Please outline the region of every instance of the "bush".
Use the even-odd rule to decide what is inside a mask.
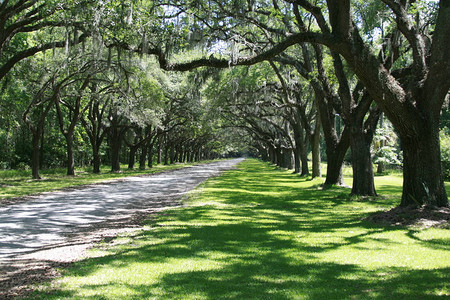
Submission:
[[[17,164],[16,169],[21,170],[29,170],[30,168],[31,167],[27,164],[23,162],[21,162]]]
[[[450,180],[450,129],[449,129],[445,127],[440,132],[441,157],[443,172],[446,180]]]
[[[396,153],[397,149],[391,146],[383,146],[378,149],[377,150],[374,156],[374,163],[383,163],[386,165],[401,165],[402,163],[402,159],[401,154]]]

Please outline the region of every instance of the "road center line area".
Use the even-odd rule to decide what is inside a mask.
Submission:
[[[168,208],[181,205],[180,198],[205,180],[233,167],[244,159],[240,158],[229,160],[219,161],[207,164],[199,165],[147,176],[130,177],[107,183],[103,183],[72,190],[54,192],[32,197],[29,201],[0,207],[0,265],[65,242],[70,236],[82,232],[89,233],[91,227],[95,227],[99,224],[124,219],[140,213],[145,215]]]

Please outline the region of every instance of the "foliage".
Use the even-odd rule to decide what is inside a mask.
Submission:
[[[442,165],[443,170],[445,178],[448,180],[450,179],[450,133],[448,128],[444,127],[440,132],[441,157]]]
[[[374,163],[382,163],[388,165],[401,165],[401,161],[399,158],[396,148],[391,146],[383,146],[379,148],[378,148],[376,152],[374,154]]]
[[[374,139],[373,148],[374,146],[374,163],[381,163],[387,165],[396,165],[398,166],[402,164],[402,155],[399,149],[399,141],[397,136],[393,129],[391,124],[385,119],[383,126],[377,129]]]

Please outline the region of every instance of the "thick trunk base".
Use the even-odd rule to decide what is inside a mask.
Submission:
[[[366,142],[366,140],[363,132],[360,132],[352,134],[351,146],[352,160],[353,178],[352,195],[369,196],[377,196],[375,188],[374,180],[373,167],[371,159],[371,154],[370,150],[371,140]]]
[[[444,179],[440,157],[439,131],[437,129],[420,135],[414,139],[402,139],[404,162],[404,167],[403,175],[404,179],[401,206],[422,206],[422,205],[443,207],[448,206],[448,199],[444,184]]]
[[[98,174],[100,173],[101,159],[100,160],[99,150],[95,150],[93,156],[93,173]]]
[[[340,153],[334,154],[329,152],[331,152],[330,150],[327,154],[327,170],[326,179],[324,185],[325,188],[328,187],[335,185],[338,186],[346,186],[343,177],[342,169],[344,154],[338,154]]]

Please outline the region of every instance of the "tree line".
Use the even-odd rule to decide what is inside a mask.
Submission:
[[[120,171],[121,162],[127,162],[130,169],[134,168],[137,158],[140,170],[151,166],[154,162],[166,164],[186,161],[190,162],[220,156],[220,146],[212,143],[216,134],[212,127],[213,123],[203,112],[206,108],[198,96],[199,84],[195,78],[203,76],[200,71],[187,74],[170,74],[162,72],[152,59],[139,56],[115,46],[106,44],[101,35],[101,25],[97,24],[96,7],[93,2],[66,2],[61,4],[49,1],[4,1],[2,5],[3,29],[3,41],[1,55],[2,68],[1,111],[1,160],[4,168],[22,168],[30,165],[33,179],[40,179],[40,167],[67,166],[67,175],[75,175],[75,165],[92,164],[94,174],[100,172],[101,163],[109,163],[113,172]],[[92,25],[86,21],[93,17]],[[115,17],[119,18],[123,14],[119,12]],[[91,10],[86,10],[86,5],[90,5]],[[107,15],[105,10],[100,16]]]
[[[207,0],[131,1],[5,1],[0,4],[2,105],[8,112],[2,119],[2,124],[25,123],[31,135],[33,177],[38,178],[37,172],[45,128],[58,128],[66,144],[68,174],[73,174],[73,145],[77,133],[90,142],[94,169],[98,170],[103,140],[107,137],[112,171],[120,168],[123,143],[127,145],[130,168],[138,152],[141,168],[154,152],[163,154],[166,161],[188,160],[236,151],[235,145],[247,143],[256,155],[285,167],[292,167],[301,175],[309,175],[309,153],[311,153],[312,176],[320,176],[321,154],[326,156],[327,166],[325,185],[343,185],[342,165],[350,148],[353,173],[352,193],[358,195],[376,195],[372,162],[375,143],[380,169],[386,161],[392,135],[385,134],[380,138],[379,124],[390,124],[398,136],[402,151],[404,183],[401,205],[448,205],[441,160],[440,135],[442,109],[447,102],[450,83],[450,59],[447,53],[450,36],[450,3],[446,1],[389,0],[371,1],[244,0],[224,1]],[[13,113],[20,111],[23,122]]]

